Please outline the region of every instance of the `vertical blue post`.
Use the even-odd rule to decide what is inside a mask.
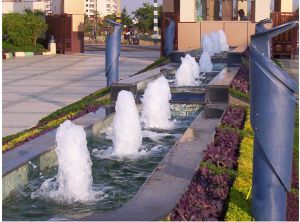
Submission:
[[[121,24],[114,21],[110,20],[107,19],[106,21],[111,24],[113,25],[114,30],[112,34],[108,35],[106,44],[105,53],[105,74],[107,78],[107,86],[111,86],[113,82],[114,83],[118,82],[119,78],[119,60],[121,44],[121,36],[122,28]]]
[[[251,124],[254,131],[254,149],[253,168],[252,191],[252,214],[256,220],[265,220],[282,221],[286,219],[286,201],[287,193],[291,188],[291,180],[293,149],[294,114],[296,101],[294,93],[297,91],[297,83],[290,75],[273,63],[270,57],[269,41],[275,36],[296,26],[297,22],[292,22],[267,30],[261,30],[251,37],[250,52],[250,93],[251,115]]]
[[[164,53],[167,57],[168,56],[174,51],[174,46],[175,30],[175,22],[169,18],[165,18],[170,22],[166,29],[165,34],[165,38]]]

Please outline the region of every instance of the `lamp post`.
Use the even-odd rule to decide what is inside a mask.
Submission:
[[[154,0],[154,18],[153,23],[154,21],[153,31],[153,35],[152,37],[154,41],[154,45],[156,45],[159,38],[158,27],[158,4],[157,0]]]

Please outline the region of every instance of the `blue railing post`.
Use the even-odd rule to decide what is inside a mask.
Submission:
[[[270,51],[269,42],[271,38],[298,25],[298,22],[292,22],[267,30],[260,29],[255,35],[251,36],[250,51],[250,93],[251,115],[251,124],[254,131],[254,148],[253,169],[252,192],[252,214],[256,220],[273,220],[277,221],[286,219],[286,192],[290,191],[291,185],[291,179],[294,129],[295,93],[298,89],[296,81],[287,73],[272,62],[270,58]]]
[[[107,86],[111,86],[113,82],[114,83],[118,82],[119,78],[119,58],[120,54],[121,42],[122,24],[116,22],[108,19],[105,21],[113,25],[114,30],[112,34],[107,36],[107,39],[105,51],[105,74],[107,78]]]
[[[170,22],[166,29],[165,34],[165,39],[164,52],[165,56],[169,56],[174,50],[174,46],[175,30],[175,22],[171,19],[167,17],[166,19]]]
[[[268,23],[272,23],[272,20],[268,18],[266,19],[264,19],[260,21],[256,24],[255,31],[255,33],[259,33],[268,30],[263,26]]]

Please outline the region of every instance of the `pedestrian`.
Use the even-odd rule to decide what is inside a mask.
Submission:
[[[242,9],[241,8],[238,12],[239,18],[240,16],[240,21],[248,21],[248,17],[246,16],[244,10]]]

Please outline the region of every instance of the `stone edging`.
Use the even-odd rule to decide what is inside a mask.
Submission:
[[[35,55],[53,55],[52,53],[47,51],[48,52],[40,52],[36,53],[32,52],[23,52],[7,53],[2,53],[2,59],[10,59],[16,57],[34,56]]]

